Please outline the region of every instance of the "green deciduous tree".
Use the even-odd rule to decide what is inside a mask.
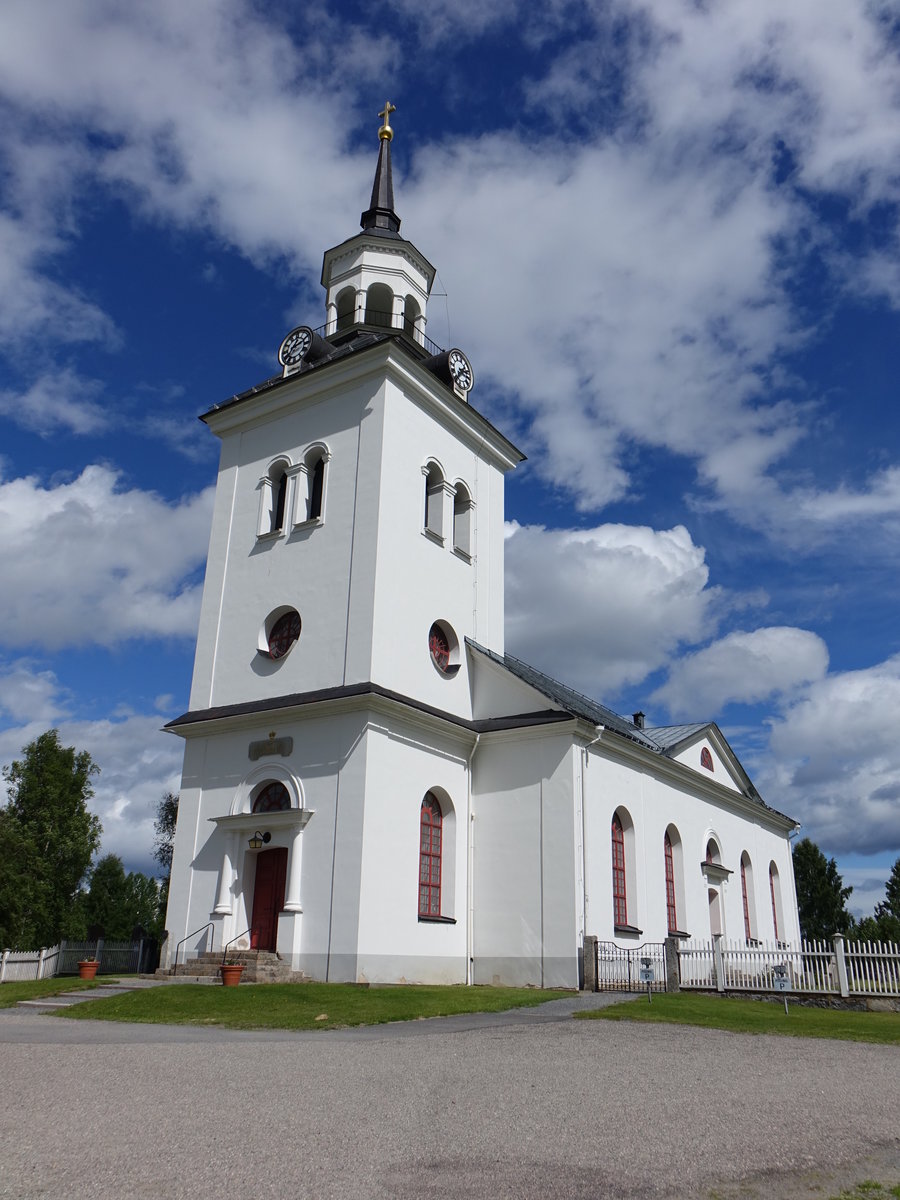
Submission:
[[[110,853],[100,859],[91,873],[90,885],[83,901],[83,912],[89,936],[101,936],[112,941],[128,941],[138,927],[155,937],[159,920],[159,885],[157,881],[139,872],[126,873],[121,858]]]
[[[153,854],[163,873],[159,901],[160,917],[159,921],[160,929],[164,925],[167,907],[175,833],[176,829],[179,801],[179,795],[168,791],[161,798],[157,806],[157,813],[154,826],[156,837]]]
[[[846,902],[853,889],[844,886],[834,858],[827,860],[817,845],[805,837],[793,847],[793,861],[801,931],[806,939],[819,939],[831,937],[836,932],[846,933],[853,925],[852,918],[846,908]]]
[[[893,917],[900,922],[900,857],[894,863],[889,879],[886,883],[886,896],[884,901],[875,906],[875,917]]]
[[[31,948],[50,945],[68,933],[76,895],[100,841],[101,829],[99,819],[88,811],[87,803],[93,795],[92,778],[99,770],[88,752],[61,746],[57,730],[47,731],[25,747],[21,758],[2,770],[10,801],[0,815],[0,933],[4,945]]]

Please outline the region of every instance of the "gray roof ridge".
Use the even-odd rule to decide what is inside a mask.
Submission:
[[[466,643],[508,670],[518,678],[542,692],[555,701],[596,725],[600,724],[656,753],[661,753],[661,747],[648,735],[646,730],[641,730],[630,721],[605,705],[580,692],[506,652],[501,656],[467,636]]]

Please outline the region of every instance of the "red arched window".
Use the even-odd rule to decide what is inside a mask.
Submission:
[[[253,813],[266,813],[287,810],[291,808],[290,795],[282,782],[274,781],[265,786],[259,793],[253,802],[252,809]]]
[[[674,859],[671,839],[667,831],[664,838],[665,868],[667,915],[667,926],[669,934],[678,931],[675,886]]]
[[[714,763],[710,751],[707,747],[703,747],[701,751],[700,762],[702,767],[713,773],[714,771]]]
[[[624,833],[622,823],[617,813],[612,818],[611,830],[612,850],[614,921],[614,926],[624,926],[628,924],[627,911],[626,879]]]
[[[778,923],[778,915],[776,897],[776,872],[773,864],[769,870],[769,876],[773,923],[776,942],[780,939]]]
[[[745,936],[749,942],[752,938],[749,907],[748,890],[745,860],[744,856],[742,856],[740,865]]]
[[[437,917],[441,915],[442,816],[441,808],[435,796],[429,791],[422,802],[420,820],[420,853],[418,913],[420,917]]]

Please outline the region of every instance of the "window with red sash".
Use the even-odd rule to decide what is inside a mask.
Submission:
[[[674,860],[672,842],[667,831],[664,838],[665,873],[667,913],[667,927],[670,934],[678,931],[675,883]]]
[[[442,827],[443,823],[442,811],[436,797],[429,791],[422,802],[420,818],[420,851],[418,912],[420,917],[439,917],[441,912]]]
[[[614,926],[624,926],[628,925],[627,910],[626,875],[624,834],[623,825],[617,813],[613,815],[611,827],[613,882]]]

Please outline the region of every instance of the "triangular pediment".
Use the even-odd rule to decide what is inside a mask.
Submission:
[[[667,757],[728,789],[742,794],[755,796],[755,789],[736,755],[715,723],[710,722],[690,725],[652,728],[644,731],[658,743]]]

